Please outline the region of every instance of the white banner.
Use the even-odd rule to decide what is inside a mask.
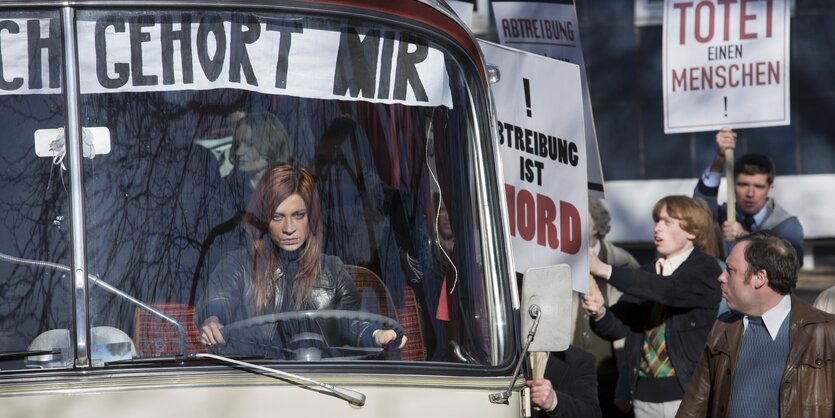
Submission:
[[[271,19],[258,15],[218,13],[196,14],[183,13],[130,15],[121,14],[97,15],[95,20],[79,20],[77,24],[81,94],[230,88],[311,98],[353,100],[426,106],[453,106],[443,52],[430,46],[427,41],[408,32],[392,31],[344,26],[331,30],[303,27],[304,19]],[[60,94],[61,45],[57,19],[0,20],[0,94]]]
[[[585,133],[583,123],[583,106],[580,70],[578,66],[490,43],[480,40],[480,45],[488,62],[498,65],[502,80],[491,86],[498,118],[499,147],[502,159],[514,259],[517,271],[523,273],[530,268],[565,263],[571,266],[573,289],[584,293],[588,292],[587,226],[588,216]]]
[[[748,1],[703,0],[699,1],[668,0],[665,4],[663,33],[663,78],[665,133],[674,133],[717,130],[723,127],[747,128],[786,125],[790,124],[789,51],[789,3],[784,0]]]
[[[586,146],[588,153],[588,192],[604,198],[604,183],[598,148],[592,108],[590,99],[578,24],[573,1],[569,0],[561,3],[510,1],[492,1],[496,26],[500,42],[504,45],[567,62],[579,65],[581,74],[583,97]]]

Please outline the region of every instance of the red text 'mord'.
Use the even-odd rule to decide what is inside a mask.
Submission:
[[[548,196],[537,193],[536,195],[525,189],[517,189],[511,185],[505,184],[511,235],[518,236],[526,241],[535,241],[538,245],[561,251],[568,254],[577,254],[581,247],[582,240],[581,221],[579,212],[575,206],[568,202],[560,201],[559,206]]]

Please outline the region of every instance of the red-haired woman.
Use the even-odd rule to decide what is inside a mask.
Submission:
[[[244,223],[250,248],[230,252],[223,258],[213,272],[197,310],[198,324],[201,328],[200,342],[210,346],[226,344],[223,330],[224,324],[268,314],[295,311],[326,310],[359,310],[361,299],[340,259],[335,256],[322,254],[322,230],[320,201],[313,175],[308,169],[289,164],[268,168],[258,183],[252,197]],[[292,330],[268,328],[281,342],[281,348],[286,349],[290,338],[308,331],[319,333],[331,348],[347,344],[355,346],[385,345],[398,338],[395,331],[378,327],[366,321],[354,320],[346,321],[316,320],[309,330],[300,329],[306,326],[295,323]],[[405,335],[401,340],[400,348],[405,345]]]

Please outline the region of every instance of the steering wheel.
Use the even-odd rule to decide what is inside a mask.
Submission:
[[[233,322],[225,326],[223,330],[225,336],[232,335],[234,340],[234,334],[245,330],[264,325],[292,321],[338,320],[353,320],[369,322],[381,325],[385,329],[393,329],[397,335],[402,337],[404,333],[402,326],[393,318],[370,312],[351,310],[335,310],[327,309],[320,310],[288,311],[261,315]],[[377,347],[347,347],[326,347],[349,351],[358,351],[365,354],[358,356],[339,356],[330,358],[361,358],[381,353],[384,349]],[[301,353],[303,360],[318,360],[319,356],[313,354],[308,350]]]

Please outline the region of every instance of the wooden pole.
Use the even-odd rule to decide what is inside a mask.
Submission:
[[[547,352],[529,352],[528,354],[531,367],[532,375],[532,379],[538,379],[543,378],[548,359],[549,353]],[[536,411],[540,411],[542,409],[539,406],[533,405],[533,409]],[[530,417],[530,409],[525,409],[529,415],[522,415]],[[530,405],[530,402],[527,403]],[[530,396],[528,399],[530,400]]]
[[[734,166],[734,148],[725,149],[724,156],[725,154],[725,173],[727,189],[727,221],[736,221],[735,212],[735,189]]]
[[[531,359],[533,376],[534,379],[544,378],[544,374],[548,356],[549,352],[530,352]]]

